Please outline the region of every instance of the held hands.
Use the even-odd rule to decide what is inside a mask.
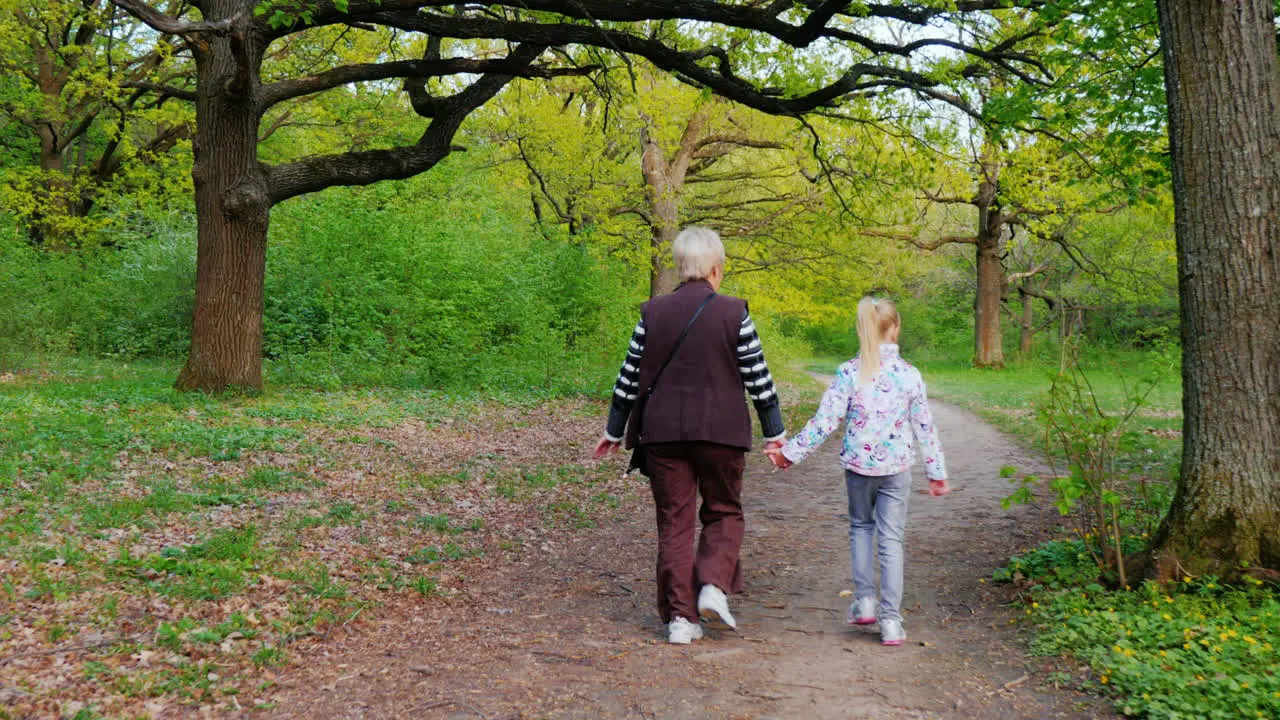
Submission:
[[[941,496],[951,492],[951,487],[946,479],[939,480],[929,480],[929,494],[933,496]]]
[[[606,436],[602,436],[595,447],[593,454],[594,459],[600,460],[607,455],[614,453],[619,449],[621,442],[611,440]]]
[[[764,451],[776,468],[786,470],[794,464],[782,454],[782,448],[785,443],[781,440],[777,440],[766,443]]]

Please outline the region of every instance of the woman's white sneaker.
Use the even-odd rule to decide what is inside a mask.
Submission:
[[[736,630],[736,622],[729,610],[726,594],[715,585],[707,584],[702,586],[697,603],[700,618],[710,627],[721,629]]]
[[[876,600],[872,597],[863,597],[851,603],[846,614],[846,623],[852,625],[867,625],[876,623]]]
[[[882,645],[887,646],[901,646],[906,639],[906,634],[901,622],[897,620],[886,620],[882,619],[880,622],[881,638]]]
[[[700,625],[692,622],[683,617],[677,617],[668,624],[668,641],[672,644],[688,644],[703,637],[703,631]]]

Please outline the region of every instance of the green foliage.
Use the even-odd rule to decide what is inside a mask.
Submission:
[[[631,313],[617,318],[619,292],[584,249],[543,238],[518,219],[515,211],[460,169],[444,168],[431,178],[398,186],[380,186],[360,191],[338,191],[296,201],[278,211],[268,264],[265,350],[276,379],[326,386],[347,382],[503,389],[541,388],[545,391],[584,389],[583,378],[599,372],[602,319],[615,338],[623,336]],[[585,387],[600,387],[605,381],[601,373]],[[620,341],[609,338],[608,347],[617,347]]]
[[[408,385],[467,390],[534,392],[542,396],[572,392],[606,393],[647,279],[577,245],[535,231],[509,194],[492,192],[492,175],[461,163],[447,164],[435,174],[405,183],[334,191],[293,201],[277,210],[269,251],[266,294],[265,349],[272,381],[330,388],[348,384]],[[71,353],[124,358],[178,358],[188,347],[194,292],[194,230],[192,217],[178,213],[140,222],[130,234],[115,234],[117,248],[56,255],[33,249],[15,230],[0,234],[0,316],[0,371],[29,366],[43,355]]]
[[[1074,587],[1096,581],[1099,574],[1094,552],[1081,540],[1057,540],[1047,542],[1024,554],[1012,557],[1006,565],[996,570],[992,578],[997,582],[1029,582],[1041,584],[1051,588]]]
[[[1091,678],[1085,685],[1113,696],[1116,706],[1126,715],[1150,718],[1272,718],[1280,716],[1280,676],[1275,671],[1276,646],[1280,644],[1280,598],[1275,589],[1249,577],[1244,587],[1223,587],[1210,577],[1163,586],[1150,582],[1132,591],[1105,592],[1098,584],[1033,594],[1027,611],[1038,634],[1032,650],[1044,655],[1068,655],[1090,666]]]

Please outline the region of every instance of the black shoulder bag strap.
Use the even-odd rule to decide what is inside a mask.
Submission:
[[[641,442],[643,430],[643,418],[645,407],[649,399],[654,393],[658,382],[668,366],[678,352],[693,326],[706,307],[715,296],[714,292],[706,297],[695,310],[672,349],[640,398],[633,407],[633,417],[636,427],[637,446],[633,449],[629,465],[628,472],[639,471],[646,476],[650,475],[643,446]]]

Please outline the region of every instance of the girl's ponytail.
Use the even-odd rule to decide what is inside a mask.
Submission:
[[[866,296],[859,301],[857,308],[857,329],[859,340],[859,362],[858,381],[859,385],[871,384],[881,367],[880,348],[888,331],[899,324],[899,317],[895,306],[891,300]]]

